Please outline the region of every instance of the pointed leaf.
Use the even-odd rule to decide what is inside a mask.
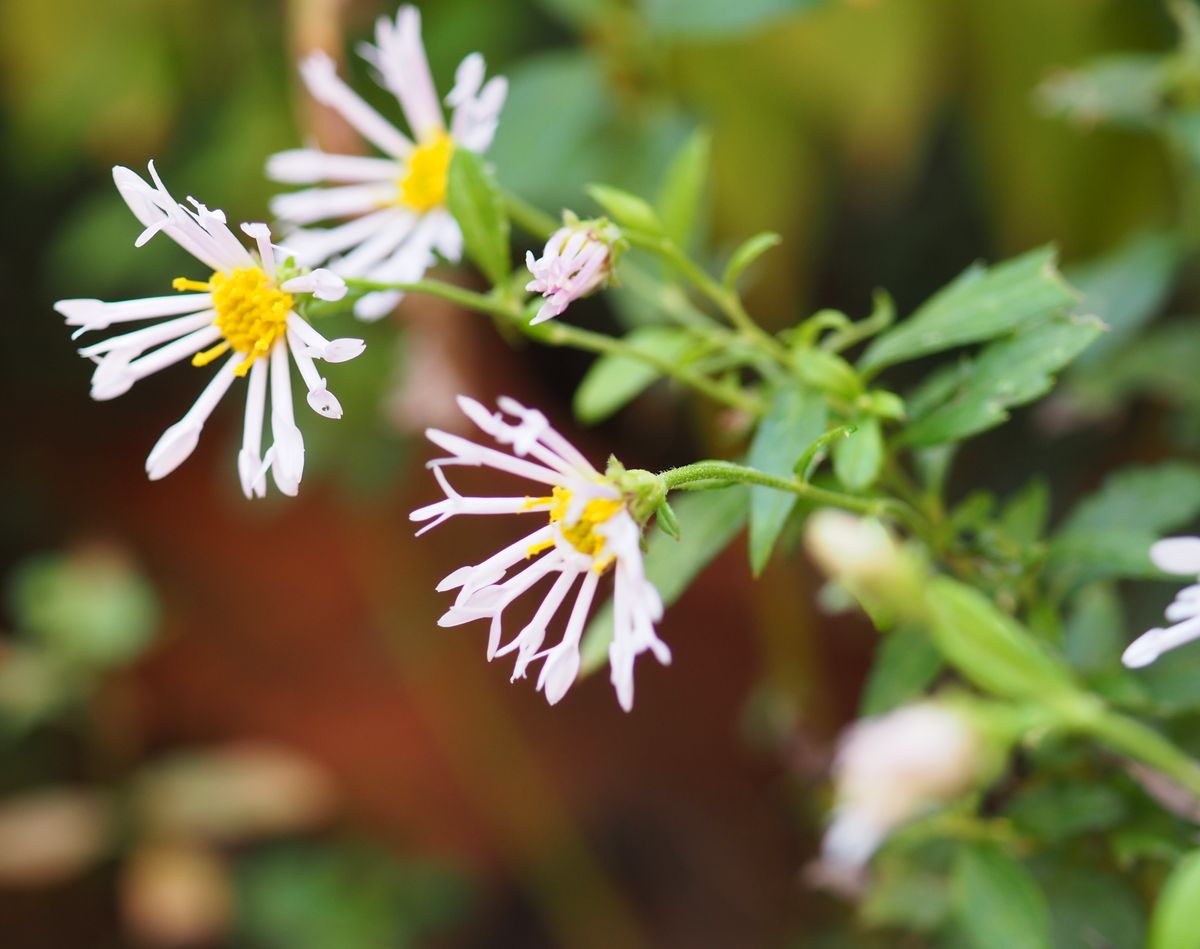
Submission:
[[[764,253],[781,243],[782,239],[779,234],[772,232],[762,232],[748,239],[737,248],[726,267],[722,280],[723,286],[729,290],[733,290],[744,271]]]
[[[595,360],[576,390],[573,402],[574,411],[578,419],[585,424],[593,424],[602,421],[618,411],[653,384],[662,375],[654,366],[630,356],[606,354]],[[677,364],[683,364],[690,349],[695,347],[695,337],[685,330],[669,327],[643,327],[631,331],[623,340],[632,347]]]
[[[620,225],[650,234],[662,234],[663,226],[652,206],[642,198],[629,192],[605,184],[590,184],[584,190],[603,210]]]
[[[1077,296],[1061,277],[1055,266],[1056,252],[1053,247],[1043,247],[989,269],[981,266],[971,267],[928,301],[911,316],[874,341],[861,360],[859,369],[876,371],[890,365],[1003,335],[1027,322],[1059,312],[1076,301]]]
[[[777,391],[767,415],[760,424],[751,444],[747,461],[751,467],[775,475],[790,477],[797,462],[811,444],[823,435],[826,423],[826,409],[824,400],[809,390],[789,387]],[[752,570],[756,575],[764,569],[782,529],[798,500],[797,495],[777,489],[756,486],[751,488],[751,505],[749,529],[749,553]]]
[[[832,447],[833,472],[848,490],[858,492],[870,487],[878,477],[884,457],[884,446],[881,425],[878,418],[867,416],[856,421],[857,430],[846,438],[837,440]]]
[[[470,258],[494,285],[502,284],[510,272],[510,225],[499,189],[480,156],[464,148],[454,150],[447,178],[447,205],[462,231],[465,249]]]
[[[970,843],[961,845],[954,868],[952,887],[955,917],[960,929],[974,949],[995,949],[1002,946],[1026,949],[1051,949],[1051,921],[1046,899],[1036,881],[1023,865],[992,844]]]
[[[695,244],[695,232],[709,171],[711,136],[707,129],[697,129],[685,142],[673,158],[660,189],[657,201],[657,209],[666,235],[682,248]]]

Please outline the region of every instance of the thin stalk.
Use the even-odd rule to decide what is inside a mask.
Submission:
[[[797,479],[777,476],[746,466],[719,460],[705,460],[659,473],[668,490],[684,488],[696,482],[708,482],[725,484],[738,483],[763,486],[792,493],[818,504],[838,508],[873,517],[886,517],[904,521],[912,526],[916,520],[914,512],[901,502],[890,498],[864,498],[827,490]]]
[[[501,190],[502,198],[508,216],[520,227],[532,236],[545,240],[561,225],[554,217],[507,190]]]

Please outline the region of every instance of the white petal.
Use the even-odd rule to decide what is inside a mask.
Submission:
[[[442,114],[420,34],[420,13],[414,6],[406,5],[399,9],[394,24],[384,17],[377,21],[376,38],[377,46],[362,44],[359,48],[360,54],[378,70],[383,83],[399,100],[409,125],[418,141],[426,141],[444,128]]]
[[[57,301],[53,308],[66,318],[66,325],[82,327],[84,331],[104,329],[114,323],[132,321],[199,312],[211,308],[211,293],[197,293],[156,297],[112,303],[91,299],[73,299]]]
[[[92,358],[114,350],[121,350],[129,354],[131,358],[151,347],[171,341],[208,325],[214,320],[216,315],[213,310],[164,321],[136,331],[116,336],[80,349],[80,355]]]
[[[325,52],[314,52],[303,61],[300,68],[302,76],[310,92],[316,100],[334,109],[351,125],[365,137],[386,153],[397,158],[407,156],[412,151],[412,143],[404,135],[363,100],[338,76],[336,66],[331,58]]]
[[[1195,617],[1165,629],[1156,628],[1148,631],[1128,646],[1122,656],[1123,664],[1131,668],[1143,667],[1155,661],[1163,653],[1200,639],[1200,617]]]
[[[176,469],[195,449],[203,427],[211,413],[232,384],[235,378],[233,370],[242,360],[242,356],[234,354],[216,373],[194,404],[180,421],[166,430],[149,454],[145,467],[150,480],[161,479]]]
[[[314,184],[322,181],[353,182],[367,182],[374,181],[393,182],[401,176],[399,164],[391,159],[347,155],[329,154],[316,149],[294,149],[272,155],[267,161],[266,173],[269,178],[279,182],[292,184]]]
[[[253,362],[250,368],[247,389],[242,447],[238,456],[238,471],[243,491],[248,500],[254,497],[264,497],[266,492],[265,472],[261,455],[262,436],[265,410],[268,367],[265,361],[258,359]]]
[[[1164,539],[1152,545],[1150,549],[1150,559],[1159,569],[1172,574],[1200,574],[1200,537],[1178,537]]]
[[[342,299],[348,291],[344,279],[326,268],[318,268],[309,273],[289,279],[282,284],[280,289],[289,293],[310,293],[318,299],[329,301],[336,301]]]
[[[289,362],[287,348],[283,340],[278,340],[273,347],[270,357],[271,421],[274,455],[271,469],[274,481],[281,492],[293,497],[297,494],[304,467],[304,448],[302,436],[294,421]]]
[[[375,211],[388,205],[395,196],[395,187],[390,184],[369,183],[326,188],[315,188],[275,195],[269,203],[273,214],[282,220],[294,224],[309,224],[319,221]]]

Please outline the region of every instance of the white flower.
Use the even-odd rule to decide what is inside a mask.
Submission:
[[[477,401],[459,396],[459,407],[479,428],[510,451],[500,451],[439,430],[427,430],[428,438],[451,455],[428,463],[447,497],[410,514],[413,521],[430,521],[418,535],[459,514],[528,514],[548,516],[540,527],[483,562],[454,571],[437,585],[438,592],[459,589],[454,605],[438,621],[445,628],[484,618],[491,622],[487,659],[516,652],[513,680],[524,676],[530,663],[544,660],[537,683],[552,705],[560,700],[579,674],[580,637],[602,574],[614,573],[614,630],[609,652],[611,679],[622,707],[628,712],[633,705],[633,667],[636,657],[649,649],[662,664],[670,663],[670,650],[655,634],[654,624],[662,617],[662,600],[643,572],[639,529],[621,493],[536,411],[527,409],[508,397],[497,400],[501,411],[492,415]],[[451,465],[486,466],[541,485],[537,496],[465,497],[454,491],[442,469]],[[555,578],[533,618],[510,642],[502,644],[502,616],[507,607],[541,580]],[[578,580],[579,588],[560,642],[543,650],[549,626]]]
[[[294,420],[289,352],[308,388],[307,401],[315,412],[329,418],[340,418],[343,410],[315,366],[315,358],[335,363],[356,357],[364,349],[361,339],[327,340],[294,311],[294,296],[306,293],[325,300],[338,300],[346,293],[343,280],[326,270],[302,271],[279,264],[266,224],[242,224],[242,230],[256,241],[256,252],[248,250],[227,226],[223,212],[210,209],[190,198],[191,208],[173,200],[151,162],[149,171],[153,186],[125,167],[114,167],[114,180],[123,198],[145,228],[135,243],[140,247],[161,230],[213,272],[207,280],[175,279],[172,285],[180,294],[113,303],[92,299],[62,300],[54,307],[79,334],[126,322],[155,320],[151,325],[81,348],[81,354],[96,362],[90,393],[96,401],[122,396],[139,380],[188,357],[198,367],[230,354],[187,413],[164,433],[147,457],[146,470],[151,479],[163,478],[181,464],[194,450],[206,420],[237,378],[248,376],[243,444],[238,457],[239,476],[246,497],[265,496],[268,469],[280,491],[295,496],[303,469],[304,443]],[[261,449],[268,385],[271,393],[271,445],[264,454]]]
[[[530,324],[537,324],[562,314],[571,303],[592,293],[608,281],[612,264],[612,238],[604,233],[599,221],[570,222],[552,234],[545,246],[541,258],[535,259],[532,253],[527,251],[526,264],[534,279],[527,283],[525,290],[542,294],[545,300]]]
[[[393,20],[381,17],[376,24],[376,45],[361,44],[359,52],[376,70],[378,82],[397,97],[412,135],[412,140],[360,98],[337,74],[335,63],[323,51],[310,54],[301,65],[301,75],[314,98],[333,109],[385,154],[385,158],[330,154],[310,148],[281,152],[268,159],[267,174],[276,181],[293,184],[339,183],[333,187],[317,187],[276,196],[271,211],[284,223],[301,227],[286,238],[301,264],[312,266],[327,261],[342,276],[392,283],[417,281],[435,261],[434,252],[454,263],[462,256],[462,234],[445,205],[446,178],[455,147],[481,153],[490,146],[507,90],[507,80],[496,76],[484,84],[485,66],[482,55],[472,52],[458,67],[453,88],[445,100],[453,112],[447,129],[421,39],[419,10],[404,5]],[[402,295],[396,291],[367,294],[355,304],[358,316],[376,320],[392,310]],[[332,227],[306,227],[330,219],[347,219]]]
[[[1122,656],[1122,664],[1133,669],[1150,665],[1163,653],[1200,638],[1200,581],[1181,589],[1165,612],[1165,618],[1175,624],[1167,628],[1151,628],[1127,647]],[[1181,575],[1195,575],[1200,580],[1200,537],[1179,537],[1161,540],[1150,547],[1149,556],[1154,565],[1164,572]]]
[[[843,734],[833,766],[836,797],[833,819],[822,843],[822,861],[833,876],[849,875],[863,867],[893,828],[924,810],[968,790],[978,777],[982,755],[978,736],[962,716],[930,701],[903,707],[885,715],[856,722]]]

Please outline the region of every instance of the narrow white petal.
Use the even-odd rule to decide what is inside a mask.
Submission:
[[[312,228],[297,230],[290,233],[286,241],[288,247],[302,266],[313,266],[353,247],[365,240],[392,221],[406,213],[398,207],[390,206],[356,218],[331,228]],[[274,210],[274,198],[272,204]]]
[[[103,362],[94,375],[91,397],[98,401],[110,399],[122,394],[135,382],[194,354],[220,338],[220,330],[214,325],[208,325],[124,365],[119,372],[101,372],[105,367]],[[116,356],[122,353],[117,350],[109,355]]]
[[[86,330],[97,330],[106,328],[113,323],[143,320],[173,315],[194,313],[211,307],[211,293],[189,293],[110,303],[92,299],[73,299],[57,301],[53,308],[66,318],[66,325],[79,326]]]
[[[443,117],[421,38],[419,11],[410,4],[399,8],[394,25],[384,17],[377,21],[376,37],[377,45],[363,44],[359,47],[360,54],[378,70],[384,86],[396,96],[402,106],[409,125],[418,141],[426,141],[443,129]]]
[[[249,371],[246,400],[242,447],[238,457],[238,470],[243,491],[247,499],[265,496],[266,490],[265,474],[261,454],[263,427],[265,412],[268,367],[265,361],[258,359],[253,362]]]
[[[401,171],[398,163],[390,159],[325,153],[316,149],[294,149],[272,155],[267,161],[266,173],[269,178],[282,183],[295,184],[315,184],[325,180],[345,183],[381,181],[392,182],[400,177]]]
[[[344,279],[328,269],[318,268],[306,274],[289,279],[282,284],[280,289],[289,293],[310,293],[318,299],[329,301],[337,301],[345,296],[347,289]]]
[[[1152,545],[1150,549],[1150,559],[1160,570],[1175,574],[1200,574],[1200,537],[1178,537],[1164,539]]]
[[[165,321],[128,333],[116,336],[80,349],[79,353],[89,359],[114,350],[122,350],[131,354],[130,358],[153,346],[168,342],[211,324],[216,315],[213,310]]]
[[[302,62],[300,69],[304,81],[310,92],[317,101],[334,109],[353,127],[387,154],[397,158],[407,156],[413,148],[411,141],[363,100],[338,76],[336,66],[332,59],[324,52],[314,52]]]
[[[304,464],[304,448],[302,436],[294,421],[289,361],[286,343],[281,339],[275,343],[270,356],[271,422],[274,456],[271,468],[274,481],[281,492],[290,496],[297,495]]]
[[[318,221],[371,212],[387,206],[395,196],[395,187],[390,184],[369,183],[326,188],[315,188],[276,195],[270,202],[271,212],[281,220],[300,225],[314,223]]]
[[[272,275],[276,270],[276,264],[270,229],[264,222],[246,222],[241,225],[242,231],[255,240],[259,251],[259,255],[262,268],[267,274]]]
[[[454,455],[449,463],[473,466],[488,466],[533,481],[551,485],[561,484],[563,477],[556,471],[477,444],[459,436],[433,429],[426,429],[426,436],[437,445]]]
[[[205,422],[232,384],[235,378],[233,370],[241,360],[241,355],[234,355],[216,373],[193,405],[180,421],[166,430],[149,454],[145,467],[150,480],[161,479],[176,469],[195,449]]]

